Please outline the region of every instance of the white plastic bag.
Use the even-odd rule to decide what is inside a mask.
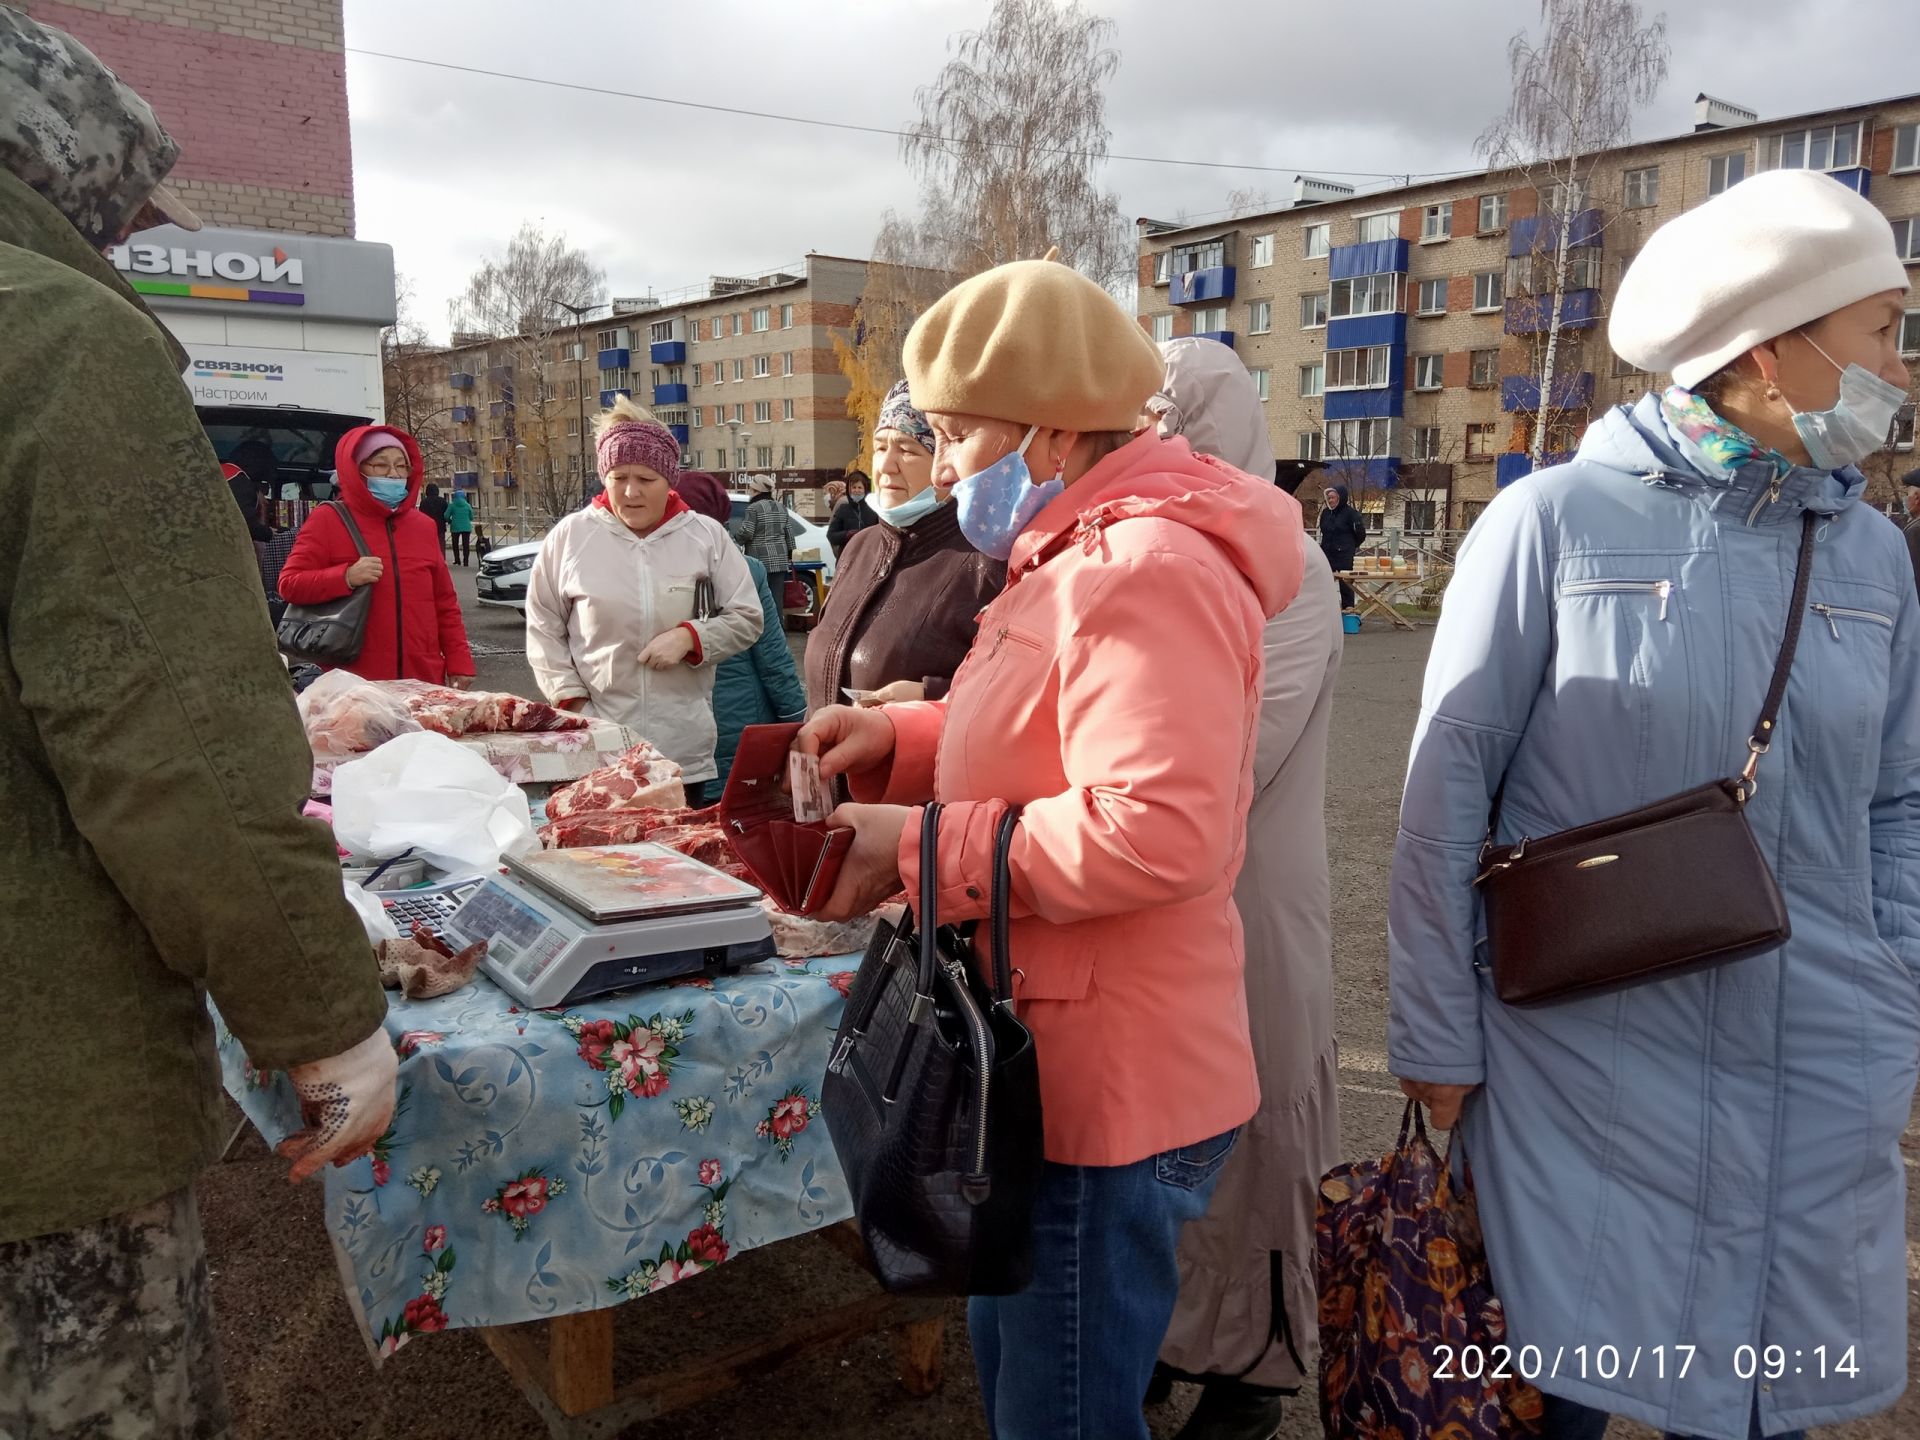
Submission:
[[[324,674],[299,695],[297,704],[315,759],[324,763],[371,751],[399,735],[420,732],[423,728],[412,716],[403,698],[346,670],[335,669]]]
[[[400,936],[397,926],[387,912],[379,896],[366,890],[358,883],[348,880],[344,885],[347,899],[360,918],[370,943],[376,945],[383,940],[398,940]]]
[[[357,855],[386,859],[410,848],[440,869],[459,874],[492,871],[505,855],[520,855],[538,849],[524,792],[495,772],[482,757],[443,736],[426,731],[398,736],[372,753],[341,765],[335,773],[332,799],[336,840]]]

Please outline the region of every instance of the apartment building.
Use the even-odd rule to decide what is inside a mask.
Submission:
[[[681,441],[683,467],[716,473],[733,485],[752,473],[773,473],[810,513],[825,482],[842,475],[857,453],[855,426],[845,407],[850,388],[835,359],[834,338],[850,335],[868,262],[811,253],[798,265],[749,279],[720,277],[669,296],[614,300],[605,313],[534,335],[504,337],[454,336],[454,345],[411,361],[432,370],[429,411],[448,428],[444,467],[429,459],[430,478],[469,493],[482,517],[512,522],[522,509],[546,516],[579,503],[597,487],[591,448],[591,417],[623,393],[650,409]]]
[[[1275,456],[1320,466],[1310,484],[1345,482],[1377,528],[1419,533],[1469,526],[1500,488],[1527,473],[1534,426],[1545,423],[1548,463],[1570,454],[1589,418],[1668,379],[1637,373],[1608,350],[1604,327],[1608,304],[1633,257],[1656,226],[1764,168],[1812,168],[1831,174],[1885,210],[1908,262],[1920,267],[1920,95],[1772,121],[1703,95],[1690,134],[1624,147],[1601,156],[1581,194],[1535,185],[1522,174],[1495,172],[1363,194],[1305,176],[1285,209],[1201,226],[1140,221],[1139,319],[1156,340],[1202,334],[1237,349],[1262,389]],[[1569,267],[1561,301],[1552,390],[1542,408],[1540,352],[1552,327],[1552,257],[1566,225]],[[1878,501],[1912,456],[1914,404],[1896,425],[1895,450],[1868,464]],[[1920,366],[1920,303],[1907,316],[1901,347]]]

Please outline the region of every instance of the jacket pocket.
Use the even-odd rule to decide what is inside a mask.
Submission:
[[[1156,1178],[1162,1183],[1186,1190],[1198,1189],[1217,1174],[1235,1147],[1240,1131],[1236,1129],[1199,1143],[1164,1152],[1154,1157]]]
[[[1895,623],[1893,617],[1872,610],[1821,603],[1814,603],[1809,606],[1810,612],[1825,622],[1833,640],[1837,642],[1843,640],[1842,625],[1864,623],[1877,625],[1890,632],[1894,629]]]
[[[1553,702],[1560,729],[1574,748],[1603,761],[1618,784],[1618,810],[1679,789],[1692,764],[1694,679],[1688,656],[1688,624],[1681,586],[1671,577],[1643,574],[1591,575],[1562,579],[1556,591]]]
[[[1091,943],[1077,940],[1060,943],[1059,930],[1043,921],[1015,921],[1011,933],[1011,951],[1014,962],[1014,992],[1016,1001],[1076,1001],[1085,999],[1091,988],[1095,949]],[[1033,925],[1054,932],[1040,943],[1047,947],[1034,957],[1035,946],[1030,941]],[[1022,956],[1034,956],[1023,965]]]
[[[1672,581],[1665,579],[1642,580],[1636,579],[1605,579],[1569,582],[1561,586],[1562,597],[1608,596],[1643,596],[1658,603],[1657,618],[1663,622],[1668,620],[1670,602],[1675,588]]]
[[[656,633],[662,633],[694,618],[698,584],[703,577],[690,573],[663,574],[657,582],[655,612],[658,629]]]
[[[957,745],[959,760],[953,793],[940,796],[944,801],[1007,798],[1007,785],[1031,777],[1007,772],[1019,762],[1009,758],[1037,728],[1056,728],[1053,687],[1046,682],[1052,663],[1050,647],[1038,634],[1004,622],[989,622],[966,660],[950,694],[943,743]]]

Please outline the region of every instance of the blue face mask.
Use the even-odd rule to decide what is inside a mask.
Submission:
[[[1015,540],[1052,500],[1064,492],[1065,484],[1059,476],[1036,486],[1023,454],[1039,427],[1034,425],[1011,454],[976,474],[963,478],[951,488],[962,534],[978,551],[1002,562],[1009,560]]]
[[[1813,467],[1832,472],[1856,464],[1886,445],[1894,419],[1908,398],[1905,391],[1856,363],[1841,367],[1804,333],[1808,343],[1842,374],[1836,405],[1825,411],[1793,412],[1793,425],[1807,450]]]
[[[389,508],[395,508],[406,499],[410,486],[410,481],[403,478],[367,477],[365,482],[370,493],[374,499]]]
[[[897,505],[887,509],[879,505],[876,498],[873,508],[881,521],[897,529],[906,529],[938,508],[939,503],[935,488],[930,484],[922,492]]]

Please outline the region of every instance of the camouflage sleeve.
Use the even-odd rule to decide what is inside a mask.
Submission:
[[[206,986],[256,1064],[280,1068],[348,1050],[382,1023],[386,1003],[362,927],[344,900],[335,852],[323,828],[298,813],[310,787],[311,757],[272,635],[255,558],[212,451],[156,325],[102,289],[44,353],[37,394],[0,425],[0,469],[10,516],[6,645],[22,705],[57,776],[75,824],[172,969]]]

